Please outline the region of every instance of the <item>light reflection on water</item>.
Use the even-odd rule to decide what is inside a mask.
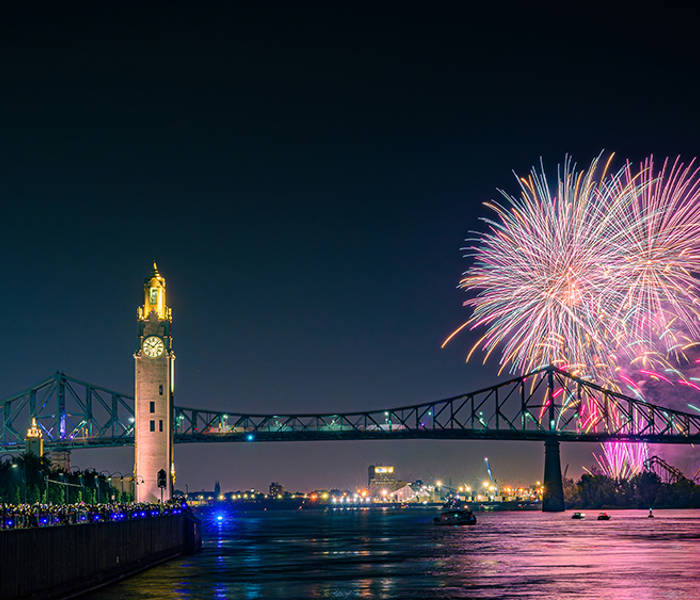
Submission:
[[[559,515],[534,512],[480,513],[475,527],[436,527],[432,523],[433,510],[413,509],[390,511],[278,511],[239,513],[220,523],[206,522],[203,553],[170,562],[85,597],[109,600],[140,599],[177,600],[299,598],[328,599],[383,598],[542,598],[602,600],[675,600],[700,598],[696,579],[700,576],[700,510],[657,510],[655,519],[647,519],[644,510],[610,511],[612,521],[595,521],[596,511],[590,511],[585,521],[572,521],[570,511]]]

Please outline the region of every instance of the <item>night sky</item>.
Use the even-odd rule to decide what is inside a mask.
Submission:
[[[203,408],[277,413],[374,409],[437,399],[495,383],[497,366],[463,362],[472,338],[467,333],[442,351],[439,344],[466,316],[456,283],[467,265],[458,249],[499,187],[515,191],[512,169],[523,173],[541,157],[553,171],[567,152],[585,164],[603,148],[637,160],[650,153],[695,156],[700,132],[697,35],[693,16],[671,11],[654,15],[561,13],[559,9],[459,12],[435,8],[429,12],[363,12],[349,4],[306,13],[272,5],[256,14],[230,8],[139,5],[81,10],[62,3],[48,12],[3,13],[0,172],[2,278],[0,360],[2,397],[20,390],[58,370],[103,386],[133,394],[133,353],[136,349],[136,307],[143,303],[143,282],[155,258],[166,281],[175,321],[176,404]],[[540,443],[401,442],[176,445],[177,487],[210,488],[218,478],[225,490],[267,486],[274,479],[293,489],[363,484],[369,463],[395,463],[402,478],[484,479],[483,456],[488,455],[498,478],[526,484],[542,477],[543,449]],[[75,451],[74,465],[129,472],[133,450]],[[561,461],[577,476],[594,446],[564,444]]]

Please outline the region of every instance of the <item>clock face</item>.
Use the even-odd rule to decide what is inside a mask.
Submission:
[[[145,338],[142,345],[142,348],[145,355],[150,358],[155,358],[161,356],[163,353],[165,348],[163,340],[159,337],[155,336],[150,336]]]

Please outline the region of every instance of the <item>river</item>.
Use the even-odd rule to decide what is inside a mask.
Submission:
[[[656,510],[654,519],[647,519],[645,510],[613,510],[611,521],[596,521],[597,511],[588,511],[585,521],[571,520],[571,512],[550,514],[535,512],[499,512],[477,513],[477,526],[435,527],[431,521],[435,512],[424,509],[391,510],[318,510],[233,513],[222,510],[220,523],[213,515],[205,520],[204,548],[200,554],[171,561],[92,594],[86,598],[106,600],[236,599],[479,598],[630,600],[692,600],[700,597],[700,510]]]

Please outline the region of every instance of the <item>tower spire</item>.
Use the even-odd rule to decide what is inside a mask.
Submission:
[[[170,311],[166,301],[166,285],[165,278],[159,273],[155,259],[153,262],[153,271],[151,275],[145,279],[144,288],[144,304],[142,308],[139,308],[138,315],[139,320],[147,320],[153,310],[159,319],[168,321],[171,317]]]

